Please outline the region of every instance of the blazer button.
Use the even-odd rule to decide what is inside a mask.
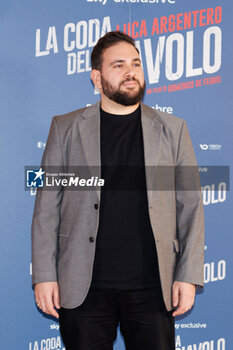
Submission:
[[[97,209],[99,208],[98,203],[95,203],[94,205],[94,209],[98,210]]]
[[[89,240],[92,244],[93,243],[95,239],[93,238],[95,237],[91,236],[90,235]]]

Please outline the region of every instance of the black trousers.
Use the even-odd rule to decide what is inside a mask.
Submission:
[[[123,290],[124,289],[104,289],[91,287],[85,300],[79,307],[72,309],[61,308],[59,312],[60,316],[60,329],[63,340],[67,350],[112,350],[114,341],[117,335],[117,328],[119,323],[121,333],[124,339],[125,345],[127,350],[175,350],[175,343],[174,320],[171,312],[167,312],[164,304],[160,287],[156,288]]]

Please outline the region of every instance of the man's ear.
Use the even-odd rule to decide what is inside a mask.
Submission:
[[[96,88],[101,89],[102,85],[101,84],[101,75],[100,71],[96,69],[92,69],[91,74],[91,79],[93,83]]]

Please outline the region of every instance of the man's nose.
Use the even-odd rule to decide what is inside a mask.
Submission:
[[[135,76],[135,72],[132,66],[131,65],[127,65],[125,71],[125,76],[128,77],[134,77]]]

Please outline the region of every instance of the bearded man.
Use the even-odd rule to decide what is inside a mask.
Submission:
[[[156,170],[159,166],[176,167],[197,166],[185,120],[155,110],[141,103],[145,90],[145,82],[139,53],[132,38],[120,32],[109,32],[99,40],[93,50],[91,58],[92,65],[91,78],[96,88],[100,90],[101,100],[92,106],[53,118],[42,162],[43,166],[74,166],[97,167],[105,183],[102,189],[79,191],[66,191],[60,187],[53,191],[37,190],[32,229],[33,281],[36,303],[43,312],[59,318],[61,334],[67,350],[112,350],[119,324],[127,350],[175,350],[174,317],[190,310],[194,303],[196,286],[203,286],[204,224],[202,200],[200,190],[161,189],[153,185],[161,180]],[[170,175],[175,184],[186,182],[183,173],[178,171]]]

